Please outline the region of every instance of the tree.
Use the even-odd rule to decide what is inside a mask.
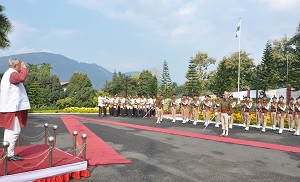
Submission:
[[[30,86],[28,93],[28,97],[30,101],[31,106],[34,107],[38,108],[39,107],[43,105],[44,104],[43,93],[41,88],[39,82],[35,81],[36,82],[33,82]]]
[[[225,90],[230,92],[237,91],[238,79],[238,70],[239,58],[239,54],[238,52],[234,52],[228,57],[225,56],[220,62],[217,68],[216,73],[212,74],[211,73],[211,78],[208,79],[213,81],[212,82],[212,86],[211,87],[214,92],[219,92]],[[250,53],[249,55],[246,51],[241,51],[240,58],[241,56],[240,71],[241,69],[240,80],[240,86],[241,90],[245,90],[249,87],[255,88],[255,82],[252,81],[255,80],[255,66],[252,58],[249,57]]]
[[[8,38],[8,35],[11,31],[12,33],[12,25],[8,18],[7,18],[5,14],[2,13],[4,10],[5,9],[4,6],[0,5],[0,49],[6,49],[10,46],[10,42]]]
[[[300,90],[299,76],[300,74],[300,40],[296,45],[296,53],[295,57],[292,62],[290,67],[289,74],[289,82],[293,89],[297,90],[296,91]]]
[[[96,103],[93,103],[93,98],[96,93],[92,86],[92,84],[90,80],[86,74],[84,73],[79,72],[75,72],[71,78],[68,84],[66,92],[67,96],[71,98],[72,100],[72,104],[73,106],[82,107],[91,107],[95,106]]]
[[[276,88],[276,83],[278,82],[279,78],[278,79],[278,74],[276,74],[276,64],[274,64],[274,60],[272,47],[270,42],[269,40],[266,44],[265,50],[264,50],[262,59],[261,66],[259,66],[259,77],[258,86],[259,86],[258,88],[263,90],[264,91],[268,90],[269,89]]]
[[[224,93],[224,91],[229,91],[233,88],[231,88],[231,84],[230,75],[226,67],[226,62],[225,60],[221,60],[218,65],[217,70],[212,72],[212,76],[210,80],[211,80],[211,90],[215,93]]]
[[[140,73],[139,77],[138,86],[138,94],[141,95],[148,96],[152,96],[152,97],[156,95],[157,91],[157,78],[154,76],[152,74],[149,70],[144,70]]]
[[[208,74],[207,70],[210,65],[215,64],[216,60],[208,56],[208,53],[198,52],[194,58],[193,57],[193,61],[197,66],[197,70],[199,77],[200,89],[200,94],[202,94],[207,91],[207,90],[209,83],[207,80],[208,76]]]
[[[192,94],[199,94],[200,90],[200,87],[199,76],[196,69],[197,65],[196,64],[193,60],[192,57],[189,62],[188,70],[186,74],[186,78],[187,80],[184,87],[187,94],[191,97],[194,95]]]
[[[42,95],[41,95],[43,102],[40,106],[51,106],[55,105],[56,101],[60,99],[64,98],[64,92],[60,83],[59,77],[55,75],[51,75],[50,71],[51,69],[51,65],[46,63],[43,63],[39,65],[37,64],[28,64],[28,69],[30,70],[24,85],[28,93],[29,92],[32,84],[36,82],[39,83],[39,88],[41,89]]]
[[[166,59],[163,64],[163,68],[161,80],[161,88],[162,92],[166,98],[168,98],[172,95],[171,90],[172,89],[171,86],[172,84],[171,77],[170,77],[168,65]]]

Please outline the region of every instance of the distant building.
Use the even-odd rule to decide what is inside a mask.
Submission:
[[[66,91],[67,90],[68,82],[60,82],[61,85],[63,89],[63,91]]]

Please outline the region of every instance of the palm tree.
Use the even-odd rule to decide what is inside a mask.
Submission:
[[[4,6],[0,5],[0,49],[7,49],[10,45],[10,41],[8,39],[8,32],[9,34],[12,30],[12,25],[10,21],[8,19],[5,14],[2,13],[4,10],[5,9]]]

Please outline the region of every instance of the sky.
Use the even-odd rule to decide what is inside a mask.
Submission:
[[[182,84],[186,81],[185,75],[188,69],[188,64],[190,57],[194,57],[198,52],[206,52],[211,57],[217,60],[215,65],[210,66],[209,70],[216,70],[217,63],[225,56],[229,56],[234,52],[238,51],[238,40],[235,36],[238,20],[241,16],[241,24],[240,45],[254,60],[255,64],[260,62],[267,40],[280,39],[285,36],[291,37],[296,33],[296,29],[300,21],[300,0],[161,0],[36,0],[1,0],[0,4],[5,7],[4,13],[12,22],[14,29],[9,36],[11,43],[9,50],[0,50],[0,56],[33,52],[49,52],[62,55],[80,62],[95,63],[112,72],[122,72],[139,71],[156,68],[162,70],[164,60],[167,61],[172,81]]]

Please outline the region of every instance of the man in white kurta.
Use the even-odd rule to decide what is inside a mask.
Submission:
[[[28,97],[23,83],[27,77],[28,73],[28,69],[26,67],[25,63],[17,59],[9,59],[9,68],[4,74],[1,81],[0,100],[0,126],[5,128],[4,135],[4,139],[2,140],[9,142],[8,153],[8,160],[13,161],[25,160],[18,155],[14,153],[15,144],[20,134],[21,128],[25,127],[27,122],[28,110],[30,109],[30,105]]]

